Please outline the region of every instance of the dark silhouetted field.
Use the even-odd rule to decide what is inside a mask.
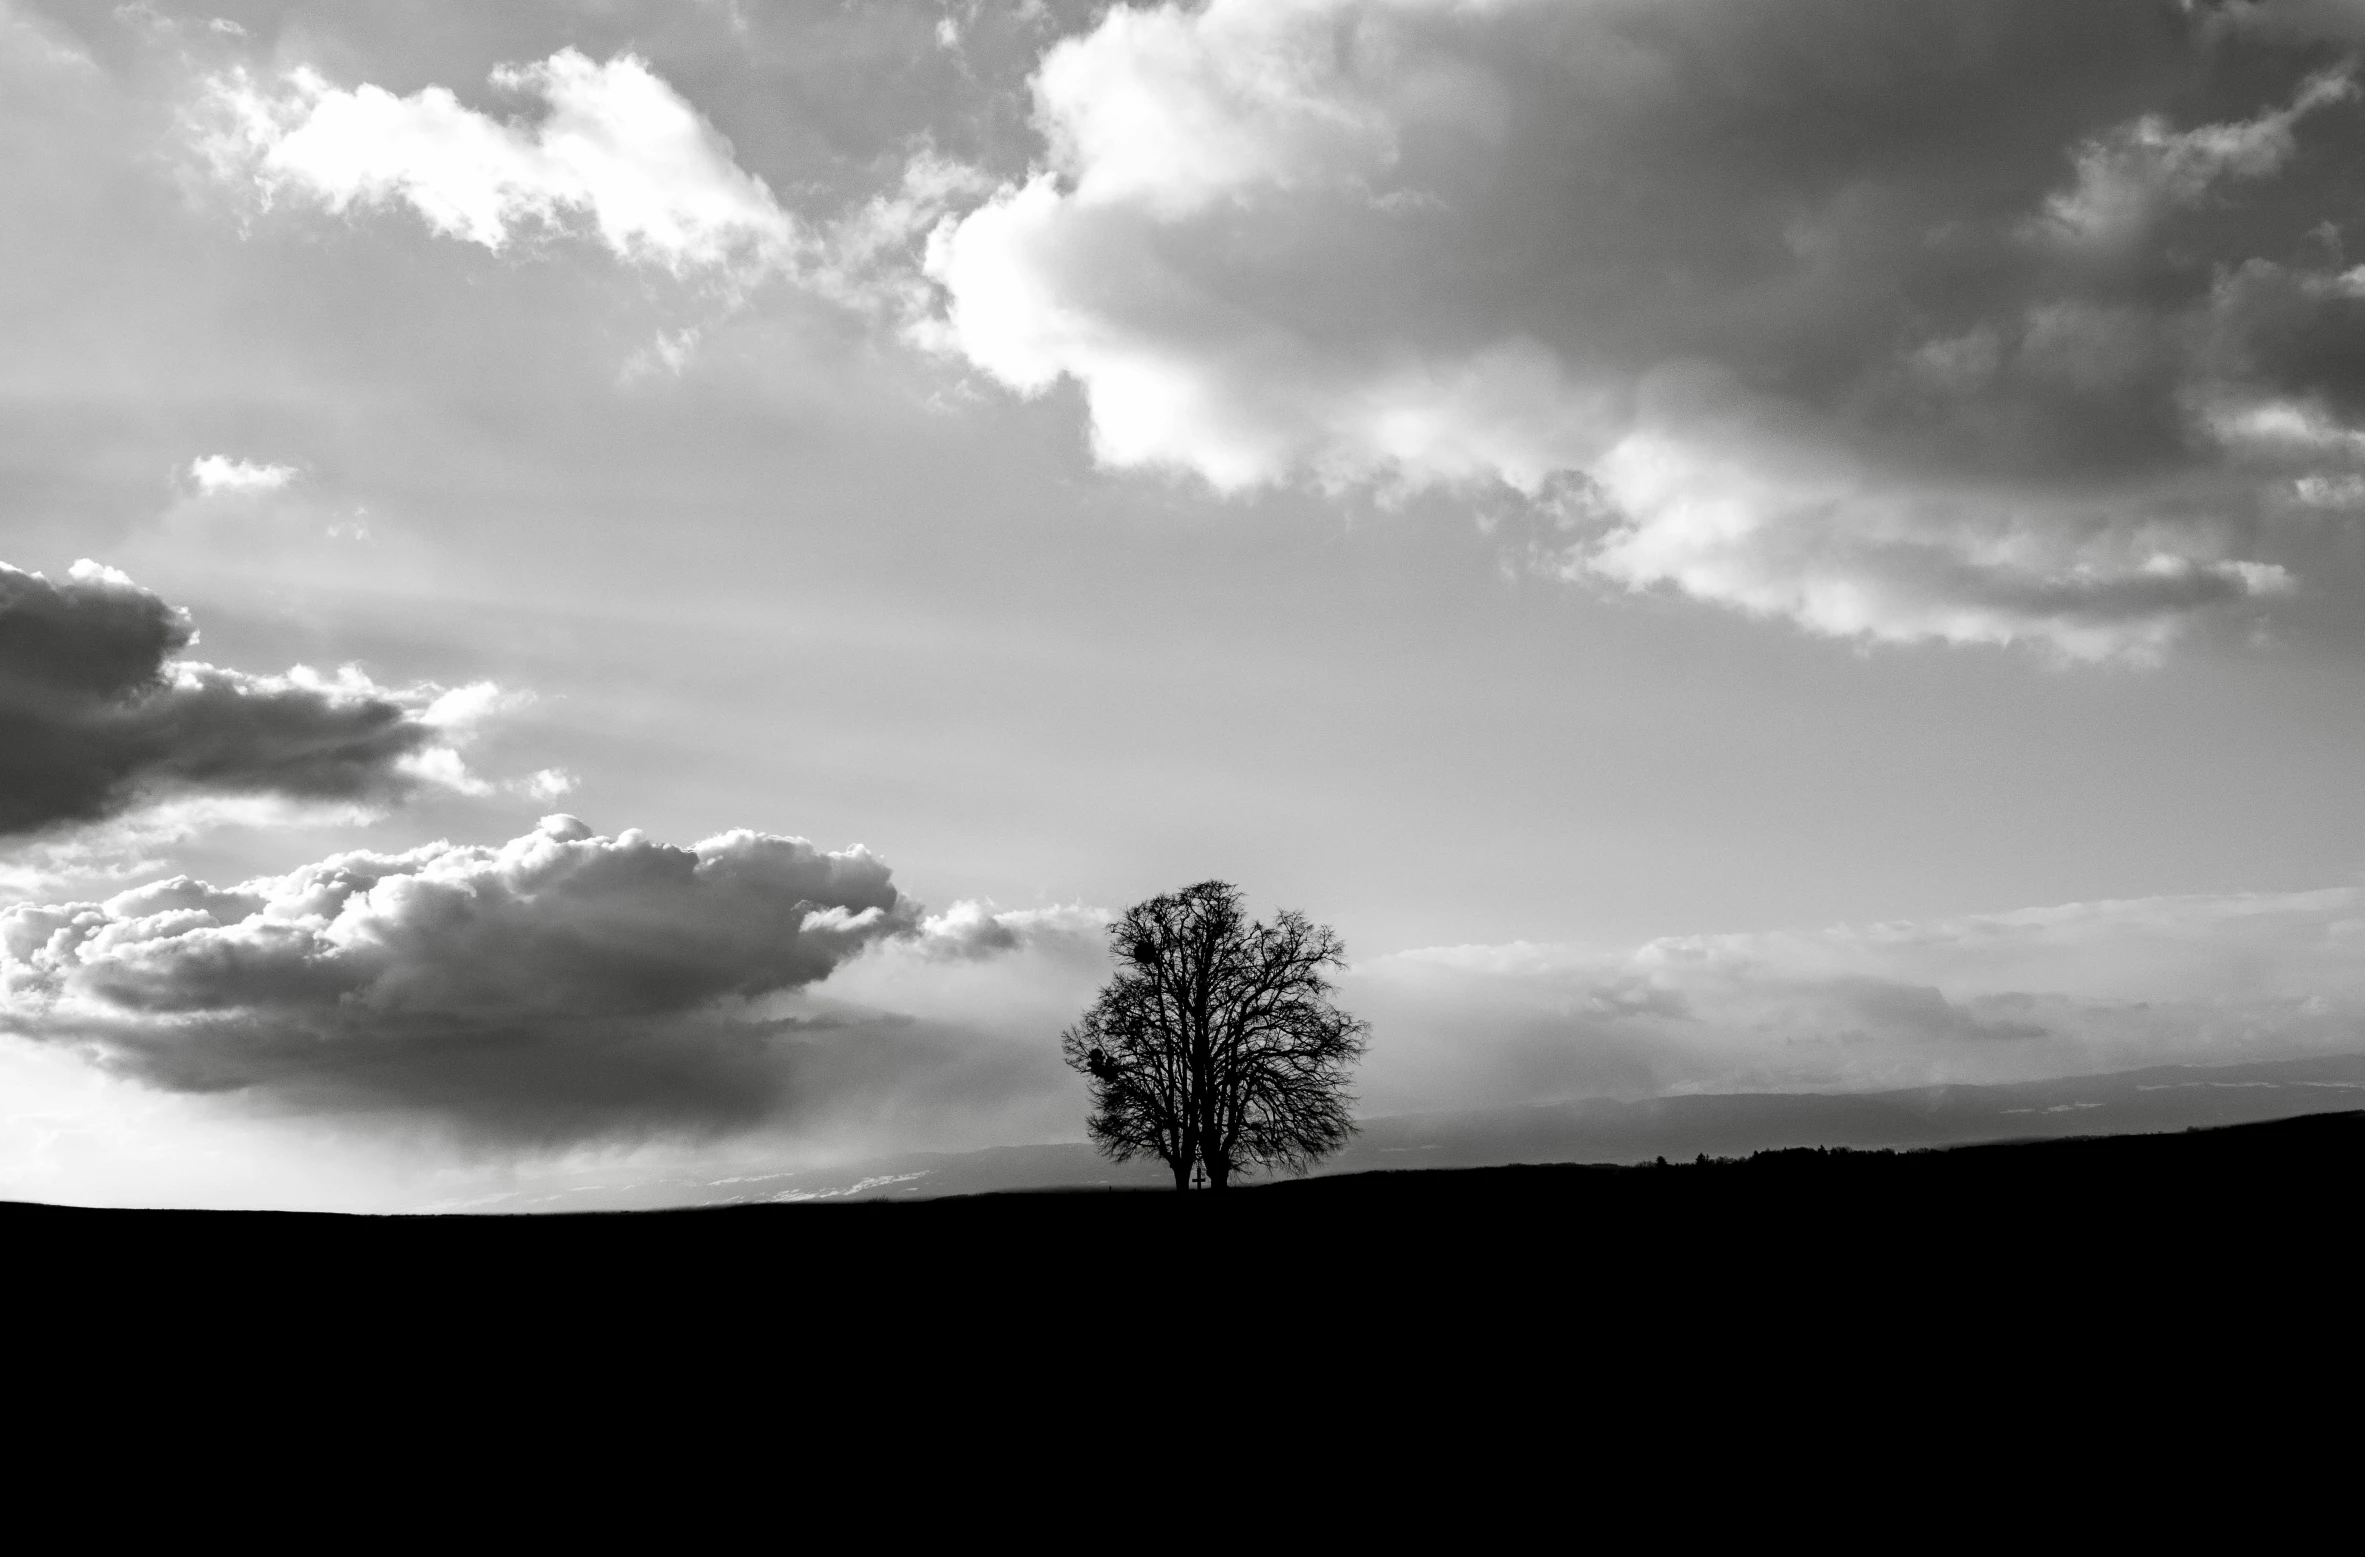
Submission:
[[[495,1463],[521,1418],[577,1436],[588,1466],[625,1431],[691,1434],[665,1451],[767,1475],[771,1420],[794,1421],[808,1453],[970,1452],[1022,1421],[1051,1478],[1135,1447],[1144,1413],[1180,1394],[1247,1417],[1270,1410],[1286,1445],[1304,1409],[1342,1453],[1382,1440],[1527,1458],[1638,1432],[1667,1445],[1735,1421],[1784,1451],[1912,1456],[1938,1422],[2009,1420],[2068,1454],[2100,1401],[2155,1414],[2162,1441],[2190,1431],[2195,1402],[2328,1386],[2349,1364],[2365,1111],[2180,1132],[1891,1152],[1793,1149],[1659,1166],[1554,1165],[1347,1174],[1206,1194],[1114,1189],[542,1216],[362,1217],[0,1206],[20,1352],[53,1379],[48,1397],[115,1429],[113,1397],[72,1394],[90,1357],[138,1369],[141,1422],[200,1432],[226,1400],[276,1411],[289,1433],[309,1421],[431,1409]],[[1826,1423],[1822,1448],[1780,1436],[1800,1421]],[[2210,1405],[2220,1428],[2257,1414]]]

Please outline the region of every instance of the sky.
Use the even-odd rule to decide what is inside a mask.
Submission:
[[[0,1],[0,1195],[96,1203],[402,1206],[549,1164],[760,1166],[1080,1137],[1085,1099],[1054,1041],[1106,974],[1100,927],[1128,902],[1211,876],[1337,927],[1351,954],[1340,997],[1373,1022],[1367,1112],[1692,1091],[1873,1088],[2365,1050],[2365,226],[2365,3],[2092,0],[1209,0],[1200,4],[85,4]]]

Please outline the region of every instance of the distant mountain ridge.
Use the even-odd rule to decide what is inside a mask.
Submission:
[[[1323,1174],[1417,1167],[1477,1167],[1522,1162],[1621,1162],[1732,1156],[1789,1146],[1914,1147],[2015,1139],[2162,1131],[2349,1110],[2365,1105],[2365,1053],[2346,1056],[2213,1067],[2175,1066],[2017,1084],[1936,1086],[1871,1093],[1706,1094],[1627,1101],[1596,1099],[1543,1105],[1379,1117],[1365,1120],[1355,1143],[1323,1166]],[[418,1206],[420,1211],[546,1212],[971,1194],[1021,1188],[1158,1188],[1172,1181],[1159,1163],[1114,1165],[1084,1142],[893,1156],[833,1168],[710,1179],[671,1177],[629,1181],[585,1174],[499,1195]]]

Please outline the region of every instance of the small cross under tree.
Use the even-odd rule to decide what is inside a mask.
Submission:
[[[1369,1026],[1333,1004],[1331,972],[1344,966],[1343,944],[1332,930],[1285,909],[1270,923],[1247,921],[1235,886],[1210,880],[1134,905],[1109,930],[1117,971],[1081,1020],[1061,1034],[1065,1062],[1090,1077],[1094,1109],[1087,1132],[1117,1162],[1154,1154],[1170,1166],[1177,1190],[1187,1188],[1197,1166],[1211,1188],[1226,1188],[1236,1168],[1256,1165],[1301,1172],[1345,1144],[1354,1131],[1346,1082]]]

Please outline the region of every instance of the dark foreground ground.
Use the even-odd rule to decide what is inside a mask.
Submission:
[[[213,1443],[225,1409],[271,1413],[282,1446],[333,1422],[433,1423],[408,1451],[423,1466],[495,1467],[563,1448],[577,1480],[650,1452],[771,1485],[783,1454],[826,1482],[835,1464],[932,1465],[975,1454],[1018,1456],[1045,1485],[1068,1487],[1144,1447],[1144,1423],[1187,1410],[1209,1413],[1262,1457],[1314,1435],[1338,1453],[1499,1457],[1539,1488],[1584,1472],[1590,1497],[1616,1494],[1602,1446],[1688,1456],[1706,1433],[1744,1457],[1805,1456],[1841,1482],[1875,1461],[1949,1487],[1974,1465],[2024,1478],[2087,1462],[2100,1421],[2174,1479],[2197,1443],[2256,1438],[2288,1465],[2325,1449],[2310,1402],[2349,1401],[2358,1381],[2356,1252],[2365,1204],[2365,1111],[2192,1131],[1894,1152],[1794,1149],[1660,1166],[1533,1166],[1347,1174],[1211,1194],[1110,1190],[575,1215],[391,1217],[0,1207],[13,1376],[44,1381],[19,1416],[59,1413],[102,1441]],[[334,1433],[303,1453],[342,1454]]]

